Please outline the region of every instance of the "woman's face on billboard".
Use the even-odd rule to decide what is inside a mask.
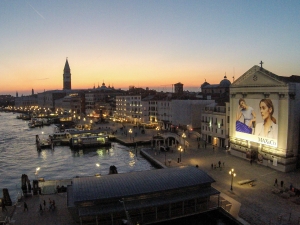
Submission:
[[[266,104],[264,102],[260,102],[260,112],[263,119],[264,120],[266,120],[269,116],[270,118],[270,114],[272,113],[272,108],[268,108]]]
[[[244,101],[241,101],[240,103],[240,107],[243,109],[247,108],[246,107],[246,105]]]

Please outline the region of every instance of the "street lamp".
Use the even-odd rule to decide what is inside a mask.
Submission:
[[[183,141],[184,151],[185,149],[185,142],[186,134],[184,133],[182,135]]]
[[[181,153],[183,150],[181,146],[180,145],[178,149],[180,153],[179,162],[181,162]]]
[[[156,127],[157,135],[158,136],[160,128],[158,127]]]
[[[128,131],[130,135],[130,141],[131,139],[132,129],[128,129],[130,130]]]
[[[232,185],[233,187],[233,177],[237,176],[236,175],[236,173],[234,173],[234,169],[232,168],[229,172],[229,173],[231,176],[231,192],[233,190]]]

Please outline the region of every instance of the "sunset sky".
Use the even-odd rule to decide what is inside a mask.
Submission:
[[[184,83],[184,90],[199,91],[199,87],[205,80],[212,84],[218,84],[226,74],[231,83],[233,75],[236,79],[262,60],[264,68],[276,74],[284,76],[300,75],[300,0],[277,1],[273,0],[258,1],[196,0],[171,0],[106,1],[96,0],[53,0],[49,1],[31,0],[0,0],[0,94],[15,94],[17,90],[21,94],[29,94],[33,88],[36,93],[46,90],[62,89],[63,84],[62,79],[64,65],[67,56],[71,70],[73,89],[90,88],[103,82],[108,85],[127,90],[130,85],[164,91],[171,90],[171,84],[179,82]]]

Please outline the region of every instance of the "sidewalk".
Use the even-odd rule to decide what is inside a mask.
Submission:
[[[67,208],[67,192],[62,193],[47,195],[36,195],[28,197],[23,197],[22,201],[17,203],[11,220],[9,224],[22,225],[34,225],[49,224],[70,225],[74,225],[76,224],[73,220]],[[49,210],[49,198],[55,201],[56,206],[55,210]],[[41,211],[39,209],[41,203],[44,209],[43,200],[47,201],[46,202],[46,209]],[[28,206],[28,211],[24,211],[24,200]],[[10,210],[14,209],[11,205]]]

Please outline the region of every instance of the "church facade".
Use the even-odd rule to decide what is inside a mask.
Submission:
[[[233,83],[230,88],[230,144],[231,154],[243,158],[248,159],[250,162],[255,161],[279,171],[287,172],[299,167],[299,149],[300,95],[300,76],[293,75],[289,77],[279,76],[263,68],[261,63],[261,66],[254,66],[245,73]]]

